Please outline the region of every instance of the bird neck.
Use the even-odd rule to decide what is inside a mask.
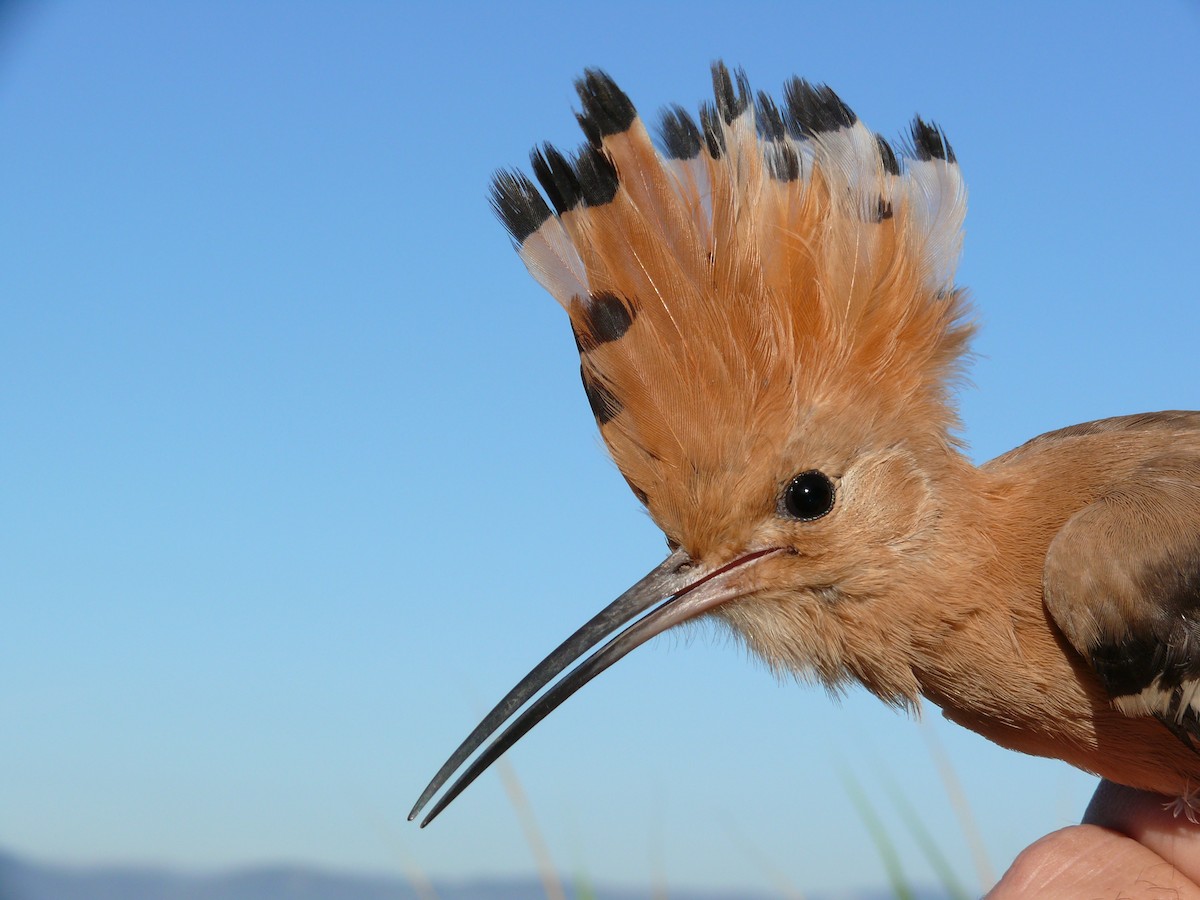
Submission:
[[[947,717],[1003,745],[1044,756],[1047,722],[1070,728],[1068,721],[1093,708],[1095,688],[1051,621],[1042,601],[1043,568],[1049,544],[1071,513],[1087,502],[1093,486],[1054,475],[1062,470],[1041,454],[1001,459],[977,468],[966,461],[952,472],[957,502],[946,507],[948,545],[928,572],[930,588],[913,628],[913,674],[922,694],[943,709]]]
[[[873,548],[873,552],[887,556],[871,567],[876,576],[860,584],[848,585],[843,602],[837,605],[844,643],[842,662],[845,671],[886,702],[915,708],[922,694],[938,703],[951,697],[957,686],[961,654],[975,652],[969,645],[987,640],[977,626],[995,603],[995,590],[980,590],[998,577],[1000,554],[990,528],[992,517],[985,475],[952,445],[921,452],[930,501],[919,528],[904,540]]]

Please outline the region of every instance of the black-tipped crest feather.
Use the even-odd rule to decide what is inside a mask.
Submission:
[[[881,135],[877,133],[875,136],[880,156],[881,163],[884,171],[888,174],[894,176],[899,176],[901,173],[900,165],[893,149],[888,141]]]
[[[520,245],[552,215],[550,208],[532,181],[520,171],[500,170],[493,178],[490,200],[492,207],[504,226],[516,242]]]
[[[689,113],[680,105],[672,105],[663,112],[659,131],[664,148],[670,158],[683,160],[692,159],[698,156],[704,144],[704,140],[696,123]]]
[[[857,116],[829,86],[821,84],[813,84],[801,78],[792,78],[785,85],[784,93],[789,127],[796,137],[810,136],[852,126],[857,122]]]
[[[936,124],[924,121],[921,117],[916,116],[912,124],[911,129],[913,148],[918,159],[925,161],[933,159],[940,159],[950,163],[956,163],[956,158],[954,152],[943,132]]]
[[[632,124],[636,116],[636,110],[629,98],[606,73],[597,69],[589,69],[574,83],[583,106],[583,116],[594,125],[594,131],[600,138],[625,132]]]
[[[582,197],[582,191],[573,166],[559,150],[547,143],[540,150],[536,149],[531,152],[531,166],[538,180],[558,215],[561,215],[577,206]]]
[[[703,103],[699,109],[700,122],[706,148],[710,157],[715,160],[723,157],[726,151],[726,141],[724,131],[719,112],[713,104]]]
[[[773,142],[782,141],[786,136],[786,130],[782,116],[773,98],[764,91],[758,91],[756,99],[756,124],[761,138]]]
[[[613,200],[619,186],[618,173],[610,157],[601,149],[588,145],[581,150],[575,165],[575,171],[585,204],[592,207],[605,205]]]
[[[718,61],[712,65],[713,90],[716,109],[726,125],[730,124],[747,109],[750,103],[750,90],[748,77],[741,68],[735,71],[736,89],[730,72],[723,62]]]

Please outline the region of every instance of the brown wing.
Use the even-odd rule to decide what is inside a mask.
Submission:
[[[1045,606],[1069,642],[1086,658],[1099,677],[1118,710],[1130,716],[1154,715],[1192,748],[1200,751],[1200,459],[1190,453],[1151,458],[1111,491],[1074,515],[1052,541],[1044,572]]]

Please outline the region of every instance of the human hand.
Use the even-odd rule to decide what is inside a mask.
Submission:
[[[1018,898],[1049,898],[1135,900],[1170,897],[1174,900],[1200,900],[1200,827],[1166,810],[1164,797],[1101,781],[1080,825],[1063,828],[1037,841],[1021,853],[985,900],[1014,900]]]

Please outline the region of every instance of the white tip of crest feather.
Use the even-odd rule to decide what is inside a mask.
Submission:
[[[952,286],[961,250],[962,232],[966,209],[966,189],[957,164],[939,159],[921,161],[909,159],[907,165],[907,172],[903,184],[909,211],[919,231],[926,235],[926,256],[930,269],[931,286],[938,289]]]
[[[552,216],[524,241],[519,248],[519,255],[530,273],[563,307],[567,307],[573,297],[588,295],[588,282],[585,268],[582,260],[559,218]]]
[[[961,249],[962,232],[966,209],[967,193],[955,155],[944,135],[938,127],[917,117],[912,124],[909,139],[905,141],[906,171],[904,181],[905,200],[919,232],[925,234],[925,250],[932,288],[941,289],[952,285]]]
[[[881,204],[888,205],[893,201],[892,187],[880,156],[877,137],[860,121],[856,121],[853,125],[815,135],[810,142],[813,148],[815,164],[823,170],[832,185],[843,186],[848,198],[854,205],[859,218],[865,220],[874,218]]]

